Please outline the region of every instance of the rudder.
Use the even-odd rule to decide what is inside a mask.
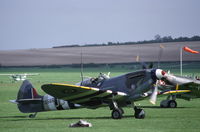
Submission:
[[[35,88],[33,88],[32,84],[27,80],[23,81],[23,82],[20,88],[17,96],[17,100],[24,99],[30,99],[39,98],[42,96],[38,95],[38,94]]]

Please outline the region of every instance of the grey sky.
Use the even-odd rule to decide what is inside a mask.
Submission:
[[[200,0],[0,0],[0,50],[20,49],[39,48],[49,48],[53,46],[72,44],[92,44],[96,43],[119,42],[146,40],[153,39],[156,34],[160,34],[162,36],[167,36],[169,35],[173,37],[186,36],[190,37],[194,35],[200,35]]]

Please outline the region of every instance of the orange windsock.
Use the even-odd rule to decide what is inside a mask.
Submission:
[[[184,50],[191,53],[196,54],[200,53],[199,52],[191,49],[190,48],[185,46],[184,48],[183,46],[183,50]]]

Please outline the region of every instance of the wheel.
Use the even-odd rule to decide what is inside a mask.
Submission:
[[[31,114],[30,113],[29,118],[35,118],[37,114],[37,112],[33,114]]]
[[[135,112],[135,118],[138,119],[144,119],[145,117],[145,113],[143,109],[138,108],[134,108]]]
[[[175,100],[170,100],[168,103],[168,108],[176,108],[177,106],[177,104]]]
[[[35,114],[31,114],[30,113],[29,118],[35,118]]]
[[[161,106],[159,107],[164,108],[164,105],[162,104],[159,105]]]
[[[160,107],[163,108],[167,108],[168,106],[168,104],[169,100],[162,100],[160,104]]]
[[[122,111],[120,109],[116,109],[112,111],[112,118],[115,119],[121,119],[122,117]]]

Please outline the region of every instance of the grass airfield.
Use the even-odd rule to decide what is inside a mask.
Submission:
[[[158,98],[157,105],[150,104],[148,100],[144,100],[136,103],[136,105],[143,107],[146,113],[146,119],[135,119],[133,115],[133,108],[124,108],[125,113],[123,118],[120,120],[113,120],[111,117],[111,112],[108,107],[98,109],[94,110],[86,109],[82,109],[59,111],[55,111],[38,113],[37,117],[33,119],[28,118],[28,114],[20,113],[16,105],[9,102],[12,99],[16,99],[17,93],[22,82],[18,82],[12,83],[8,76],[0,76],[0,132],[23,132],[21,131],[35,132],[45,131],[52,132],[64,132],[68,131],[77,132],[93,131],[98,132],[128,132],[132,131],[137,132],[186,132],[199,132],[200,128],[200,99],[196,99],[191,101],[188,101],[177,99],[178,108],[172,109],[167,109],[159,108],[159,102],[165,98]],[[41,73],[37,76],[33,76],[27,77],[32,83],[37,90],[39,94],[43,95],[45,94],[40,88],[42,84],[56,82],[73,84],[81,80],[80,75],[80,69],[76,68],[9,68],[5,69],[1,67],[0,73]],[[122,68],[116,67],[118,68],[105,69],[107,68],[84,68],[84,76],[98,76],[99,71],[100,72],[106,73],[111,70],[111,77],[125,73],[133,71],[133,70],[126,68]],[[80,119],[87,120],[93,124],[93,128],[70,128],[67,126],[71,123],[75,123]],[[184,69],[184,74],[190,74],[195,73],[195,75],[200,75],[200,69]],[[171,72],[175,74],[179,72],[178,69],[172,69]]]

